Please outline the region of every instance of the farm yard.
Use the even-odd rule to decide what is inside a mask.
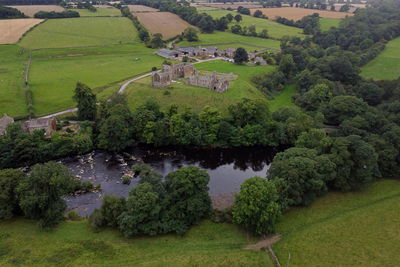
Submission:
[[[149,7],[142,5],[127,5],[129,9],[132,13],[139,12],[157,12],[160,10],[150,7]]]
[[[65,10],[61,6],[53,5],[15,5],[9,7],[15,8],[22,12],[27,16],[32,17],[38,12],[40,11],[44,11],[51,12],[49,11],[61,12]]]
[[[277,227],[277,232],[283,235],[281,240],[274,244],[273,248],[279,259],[282,266],[319,266],[323,262],[323,266],[391,266],[396,262],[400,262],[400,230],[398,226],[400,222],[400,216],[398,210],[398,204],[400,200],[400,182],[396,180],[379,180],[362,192],[343,193],[329,193],[308,207],[304,208],[294,208],[285,214]]]
[[[361,76],[367,78],[371,78],[376,80],[387,79],[396,79],[400,77],[400,39],[399,37],[387,43],[385,49],[377,57],[361,68]]]
[[[136,30],[129,19],[120,17],[112,17],[108,18],[104,17],[88,17],[86,18],[60,19],[48,20],[36,28],[21,40],[20,45],[23,47],[31,49],[48,48],[53,48],[83,46],[110,45],[114,44],[133,43],[139,41]]]
[[[255,9],[251,9],[252,14],[257,10],[259,10],[270,19],[275,19],[279,16],[296,21],[299,20],[305,16],[311,15],[317,13],[323,18],[332,18],[341,19],[347,16],[352,16],[352,13],[340,12],[321,10],[307,9],[303,8],[287,7],[283,7],[279,8],[267,8]]]
[[[180,34],[186,29],[190,27],[194,27],[185,21],[175,14],[168,12],[147,12],[143,13],[133,13],[139,20],[152,34],[161,33],[164,39],[168,39]]]
[[[113,17],[119,17],[121,16],[121,12],[116,8],[112,7],[104,8],[106,7],[97,7],[96,10],[96,12],[89,11],[88,9],[71,9],[71,10],[79,12],[80,16],[83,17],[104,17],[108,16]]]
[[[16,43],[25,33],[26,32],[33,27],[43,21],[44,20],[38,19],[6,19],[4,20],[0,20],[0,44],[9,44]]]
[[[257,32],[261,32],[263,29],[267,29],[270,37],[279,39],[285,36],[292,36],[305,37],[302,33],[302,29],[297,28],[288,26],[269,20],[258,18],[252,16],[242,15],[242,22],[238,23],[241,27],[255,25]],[[206,13],[210,15],[214,18],[218,18],[228,15],[226,14],[231,14],[234,16],[238,14],[237,12],[224,10],[220,10],[218,11],[207,11]],[[232,22],[230,25],[236,24],[236,22]]]

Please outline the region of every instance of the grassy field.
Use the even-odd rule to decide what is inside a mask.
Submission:
[[[28,57],[27,53],[20,54],[21,48],[15,45],[0,45],[0,117],[5,113],[12,116],[21,115],[26,114],[25,93],[24,84],[23,80],[24,76],[24,71]]]
[[[224,224],[217,224],[206,221],[194,227],[185,236],[168,235],[159,237],[127,239],[123,238],[117,231],[107,230],[100,233],[93,233],[88,228],[86,222],[64,222],[53,231],[41,231],[34,222],[20,219],[12,221],[0,222],[0,266],[7,266],[21,265],[28,266],[189,266],[274,266],[266,252],[245,250],[241,249],[248,243],[255,240],[247,239],[245,234],[232,225]]]
[[[71,10],[79,12],[80,16],[83,17],[99,17],[109,16],[113,17],[117,16],[122,16],[120,10],[116,8],[96,8],[97,11],[96,12],[92,12],[87,9],[73,9]]]
[[[265,39],[254,37],[243,36],[226,32],[215,31],[215,32],[211,34],[203,33],[199,34],[199,42],[192,42],[184,41],[179,43],[180,46],[205,46],[210,44],[223,48],[231,47],[232,48],[243,47],[250,51],[251,50],[258,50],[271,48],[276,49],[280,49],[280,42],[276,40],[269,39]],[[220,45],[214,45],[218,43]]]
[[[253,17],[254,16],[241,15],[243,19],[239,24],[241,27],[255,25],[257,30],[255,31],[260,32],[264,29],[268,29],[268,34],[273,38],[281,38],[284,36],[293,36],[304,37],[301,29],[295,27],[291,27],[284,25],[278,23],[270,20],[257,18]],[[237,12],[224,10],[217,11],[207,11],[206,13],[210,15],[215,18],[219,18],[226,15],[230,13],[234,16],[238,14]],[[235,20],[229,26],[236,24]]]
[[[297,107],[292,101],[292,96],[294,96],[295,95],[297,91],[295,86],[293,85],[289,85],[285,87],[285,88],[280,94],[276,96],[272,99],[268,101],[270,111],[275,111],[280,108],[285,107]]]
[[[146,48],[141,44],[126,45],[107,47],[98,47],[67,49],[61,49],[41,50],[33,52],[33,59],[30,74],[30,82],[34,97],[34,106],[37,115],[45,114],[65,109],[73,106],[74,104],[72,97],[76,82],[80,81],[92,87],[96,93],[101,93],[109,95],[118,88],[114,88],[106,92],[102,92],[103,87],[142,73],[149,72],[153,66],[160,66],[163,61],[161,57],[154,55],[154,50]]]
[[[213,92],[206,88],[185,85],[181,82],[172,84],[169,89],[159,89],[151,87],[151,78],[149,77],[133,83],[127,89],[129,104],[131,108],[135,108],[144,102],[148,99],[156,99],[160,104],[162,108],[166,108],[172,104],[176,104],[181,107],[188,107],[195,111],[200,111],[206,106],[210,106],[218,108],[221,112],[225,113],[228,106],[237,102],[243,98],[258,99],[265,99],[265,97],[250,81],[251,77],[257,74],[273,71],[274,67],[270,66],[241,66],[226,62],[220,61],[213,61],[211,62],[206,62],[195,65],[197,69],[202,70],[223,72],[227,74],[231,72],[238,76],[235,80],[231,82],[230,88],[225,93],[219,93]],[[165,94],[166,90],[170,93]]]
[[[368,63],[368,64],[361,68],[361,75],[365,78],[371,78],[376,80],[395,79],[400,77],[400,37],[391,41],[386,44],[386,48],[374,59]]]
[[[338,27],[341,21],[341,19],[331,18],[320,18],[320,27],[321,31],[327,31],[332,27]]]
[[[120,17],[111,18],[101,17],[89,17],[85,18],[80,18],[58,19],[48,20],[37,27],[20,41],[20,45],[29,49],[48,48],[54,48],[80,46],[86,46],[105,45],[126,43],[130,43],[138,41],[137,32],[132,23],[129,19]]]
[[[400,215],[399,211],[400,191],[400,180],[382,180],[375,183],[363,192],[343,193],[331,193],[319,199],[309,207],[294,209],[283,216],[283,220],[278,225],[278,232],[283,234],[283,238],[273,246],[274,250],[283,266],[396,266],[400,259]]]

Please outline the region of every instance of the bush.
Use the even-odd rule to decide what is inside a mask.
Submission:
[[[131,178],[128,176],[123,176],[121,180],[122,180],[122,184],[124,184],[129,185],[131,181]]]
[[[79,221],[83,219],[76,211],[71,211],[67,214],[66,218],[67,220],[74,221]]]
[[[95,232],[99,232],[101,229],[101,228],[105,226],[104,219],[104,218],[101,211],[99,209],[95,209],[94,212],[92,212],[88,219],[88,223],[91,229]]]

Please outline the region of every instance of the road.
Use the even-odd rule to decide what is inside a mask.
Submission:
[[[153,73],[152,72],[148,72],[148,73],[142,75],[131,79],[122,84],[118,91],[119,94],[122,94],[131,83],[149,76]],[[70,108],[63,111],[61,111],[44,116],[40,117],[41,118],[49,118],[66,114],[74,112],[75,112],[78,110],[75,106],[75,108]],[[199,60],[192,64],[197,64],[210,61],[220,60],[224,59],[221,57],[218,57],[214,58],[202,60]]]

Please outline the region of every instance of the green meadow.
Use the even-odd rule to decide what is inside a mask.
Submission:
[[[365,78],[371,78],[375,80],[385,80],[396,79],[400,77],[400,37],[399,37],[387,43],[385,48],[377,57],[361,68],[361,75]]]
[[[225,93],[217,93],[205,88],[193,86],[189,86],[183,83],[183,81],[178,81],[167,88],[163,89],[152,88],[151,83],[151,78],[149,77],[140,80],[133,83],[127,88],[128,102],[131,108],[135,108],[143,103],[148,99],[155,99],[161,106],[164,109],[173,104],[175,104],[182,108],[190,108],[195,111],[200,111],[206,106],[218,108],[221,112],[226,113],[228,106],[237,102],[244,98],[255,99],[265,99],[265,96],[251,83],[250,78],[255,75],[262,73],[274,71],[274,67],[270,66],[242,66],[227,62],[221,61],[214,61],[196,64],[195,66],[198,70],[209,71],[216,71],[229,74],[231,71],[235,76],[235,80],[231,82],[230,88]]]
[[[137,32],[132,23],[129,19],[121,17],[84,17],[82,18],[56,19],[48,20],[36,27],[24,37],[22,39],[19,44],[23,47],[31,49],[48,48],[75,47],[78,46],[93,46],[119,44],[138,42]]]
[[[24,77],[24,73],[28,58],[28,52],[21,52],[24,50],[15,45],[0,45],[0,117],[5,113],[11,116],[25,115],[27,110],[25,98]]]
[[[103,87],[108,85],[108,87],[117,82],[150,71],[153,66],[160,66],[164,59],[154,54],[154,50],[146,48],[140,44],[134,45],[126,45],[107,47],[98,47],[67,49],[58,49],[34,51],[30,75],[30,83],[34,98],[34,106],[37,115],[41,115],[62,110],[75,106],[72,97],[76,82],[80,81],[88,85],[97,93],[102,93]],[[113,88],[115,93],[117,88]],[[112,93],[109,90],[108,95]]]
[[[275,111],[283,107],[292,107],[299,108],[292,102],[292,98],[297,92],[296,86],[292,85],[289,85],[285,87],[283,91],[273,97],[273,99],[268,100],[268,105],[271,112]]]
[[[122,16],[120,10],[116,8],[96,8],[96,12],[92,12],[87,9],[73,9],[73,11],[75,11],[79,12],[80,16],[83,17],[105,17],[109,16],[113,17],[117,16]]]
[[[268,30],[268,34],[273,38],[279,39],[285,36],[292,36],[305,37],[302,33],[302,29],[297,28],[284,25],[271,20],[266,19],[256,18],[252,16],[244,15],[241,14],[243,20],[239,23],[238,23],[241,27],[255,25],[257,32],[261,32],[264,28]],[[214,18],[219,18],[226,15],[230,13],[234,16],[240,14],[234,11],[220,10],[217,11],[206,11],[205,13],[209,14]],[[228,25],[231,26],[237,24],[236,21],[234,21]]]
[[[332,192],[314,202],[311,206],[304,208],[295,208],[284,215],[282,220],[278,224],[277,231],[282,234],[282,239],[272,246],[282,266],[394,266],[394,262],[400,262],[400,215],[399,211],[400,193],[400,180],[379,180],[362,192],[340,193]]]
[[[49,231],[41,230],[35,222],[21,219],[0,222],[0,266],[7,266],[21,265],[26,266],[189,266],[273,266],[268,254],[263,251],[254,251],[241,249],[251,242],[256,241],[234,226],[227,224],[218,224],[205,221],[194,227],[184,236],[168,235],[157,237],[146,237],[130,239],[123,238],[119,232],[114,230],[105,230],[99,233],[94,233],[88,229],[86,221],[66,221],[53,230]]]
[[[327,31],[332,27],[339,27],[339,25],[341,21],[341,19],[331,18],[320,18],[319,23],[320,21],[320,27],[321,31]]]
[[[191,46],[204,46],[211,45],[221,47],[229,47],[233,48],[242,47],[246,48],[248,50],[275,49],[280,49],[280,42],[276,40],[270,39],[266,39],[255,37],[243,36],[235,34],[228,32],[224,32],[216,31],[212,34],[202,33],[199,34],[199,41],[195,42],[191,42],[185,41],[179,43],[180,47]]]

